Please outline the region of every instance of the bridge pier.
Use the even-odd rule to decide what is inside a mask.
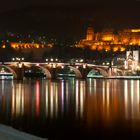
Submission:
[[[16,73],[17,71],[17,75],[16,80],[23,80],[24,76],[24,68],[17,68]]]
[[[56,68],[52,68],[51,71],[51,79],[56,79],[57,77],[57,69]]]
[[[82,79],[86,79],[88,74],[90,70],[88,67],[84,68],[83,67],[79,69],[81,73],[82,77]]]

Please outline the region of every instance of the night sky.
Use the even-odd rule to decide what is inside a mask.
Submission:
[[[105,28],[113,28],[117,30],[124,28],[140,28],[140,0],[122,1],[104,1],[100,0],[96,1],[90,0],[69,0],[71,1],[65,0],[11,0],[6,0],[1,2],[0,9],[0,16],[1,20],[0,25],[0,29],[1,33],[6,31],[23,32],[27,33],[29,32],[46,34],[54,38],[75,39],[84,38],[86,27],[90,26],[94,27],[95,31],[100,31]]]

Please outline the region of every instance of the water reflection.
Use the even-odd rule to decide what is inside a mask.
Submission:
[[[125,118],[129,120],[129,119],[136,120],[140,120],[140,110],[139,112],[140,107],[139,102],[140,104],[139,99],[140,98],[139,95],[140,97],[139,93],[140,95],[139,89],[140,91],[139,87],[140,89],[139,85],[140,87],[140,82],[139,80],[135,81],[129,81],[125,80],[124,83],[124,102]]]
[[[11,89],[13,89],[12,92],[12,111],[13,117],[15,115],[17,118],[19,115],[23,115],[24,113],[24,92],[23,85],[20,83],[19,83],[13,88]]]
[[[6,116],[7,121],[15,121],[20,118],[21,119],[26,116],[30,120],[34,120],[39,119],[40,121],[43,117],[46,121],[49,120],[56,120],[62,118],[67,118],[71,117],[71,120],[81,120],[86,127],[92,127],[96,125],[113,126],[119,121],[123,122],[132,120],[131,123],[140,122],[140,80],[116,80],[90,79],[82,81],[83,80],[76,80],[73,79],[69,80],[62,80],[56,81],[46,80],[27,80],[19,82],[15,81],[0,81],[0,113],[3,118]],[[5,123],[5,119],[2,119],[3,123]]]

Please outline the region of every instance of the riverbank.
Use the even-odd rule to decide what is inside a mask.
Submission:
[[[110,76],[106,77],[100,76],[92,76],[94,77],[89,77],[87,78],[91,78],[95,79],[93,78],[98,79],[121,79],[125,80],[126,79],[135,80],[139,80],[140,78],[140,76]]]
[[[48,140],[46,138],[42,138],[29,134],[22,132],[11,127],[0,124],[0,140]]]

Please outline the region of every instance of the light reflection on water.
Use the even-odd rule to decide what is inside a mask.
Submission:
[[[76,80],[72,79],[70,80],[60,80],[56,81],[46,80],[28,80],[17,82],[19,81],[12,81],[4,80],[0,81],[0,122],[5,124],[12,125],[20,120],[20,129],[29,129],[32,134],[32,123],[38,130],[42,126],[42,122],[46,124],[43,128],[48,130],[48,128],[52,124],[48,124],[49,121],[54,122],[57,120],[61,122],[65,122],[68,118],[73,124],[77,119],[77,125],[82,128],[86,128],[93,129],[94,126],[100,125],[106,127],[111,127],[115,126],[119,122],[124,122],[119,124],[120,126],[126,124],[124,123],[128,121],[132,123],[134,129],[136,127],[140,129],[140,80],[108,80],[98,79]],[[40,125],[38,121],[36,127],[36,120],[40,120]],[[26,122],[26,126],[23,125],[27,120],[30,122]],[[16,123],[16,127],[18,128],[19,123]],[[77,129],[72,126],[71,129]],[[66,127],[70,127],[66,123]],[[80,126],[81,122],[84,125]]]

